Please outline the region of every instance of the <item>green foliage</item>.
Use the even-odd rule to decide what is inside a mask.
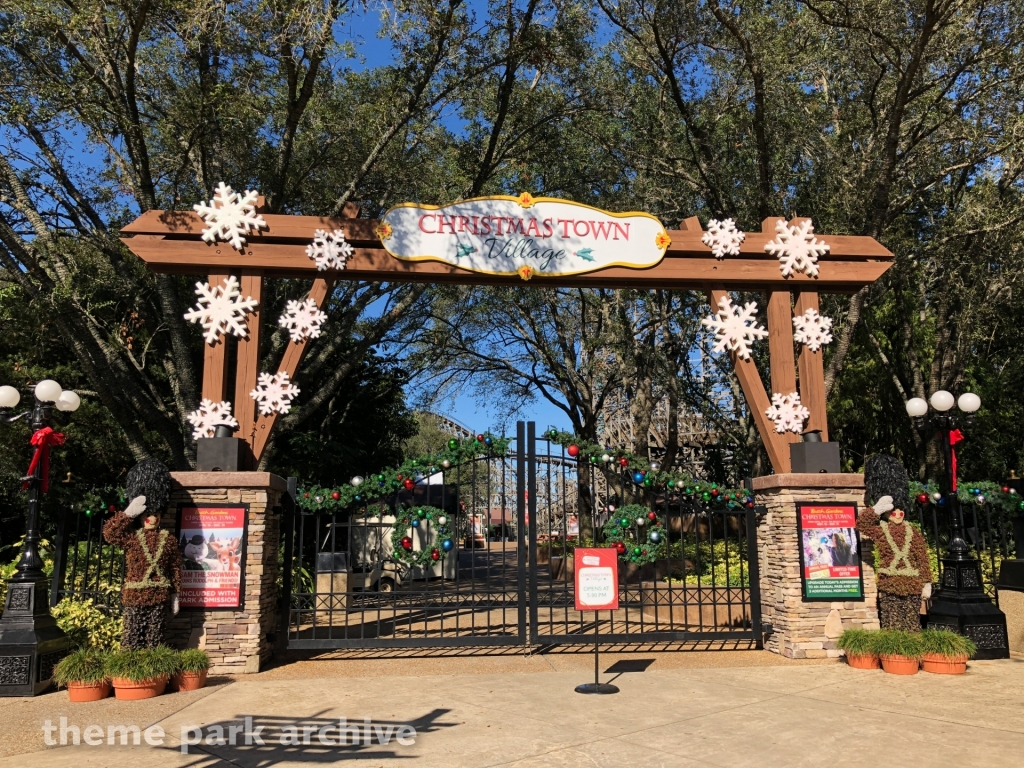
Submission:
[[[105,671],[110,678],[120,678],[135,682],[148,680],[165,675],[172,675],[179,670],[179,658],[177,652],[165,646],[160,646],[154,649],[123,650],[112,653],[107,657]]]
[[[54,667],[53,680],[57,685],[65,686],[71,683],[96,683],[107,679],[106,665],[107,661],[107,654],[96,648],[78,648],[65,657]]]
[[[64,597],[51,611],[61,629],[68,635],[73,647],[84,649],[94,649],[102,651],[114,651],[119,650],[123,627],[123,620],[120,615],[111,613],[105,606],[96,606],[91,598],[79,601]]]
[[[900,630],[891,630],[885,629],[873,633],[873,645],[876,654],[880,656],[902,656],[915,659],[920,659],[924,653],[920,633],[910,633]]]
[[[875,636],[879,633],[857,628],[845,629],[838,639],[836,644],[837,648],[845,651],[849,655],[877,655],[876,649]]]
[[[642,565],[665,557],[668,546],[667,532],[663,527],[660,520],[651,521],[647,518],[651,510],[647,507],[635,504],[631,504],[616,509],[602,529],[605,543],[611,546],[622,544],[624,548],[619,554],[619,561],[630,562]],[[661,539],[656,545],[649,540],[650,531],[657,531],[660,535]],[[644,520],[643,525],[638,525],[636,521],[639,517]]]
[[[936,654],[951,659],[973,658],[977,651],[977,647],[971,639],[957,633],[945,630],[924,630],[920,636],[923,654]]]
[[[209,655],[204,650],[198,649],[184,649],[178,653],[178,667],[181,672],[197,673],[208,669],[210,665]]]

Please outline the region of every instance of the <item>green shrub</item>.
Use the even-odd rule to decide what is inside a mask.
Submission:
[[[112,654],[107,658],[106,671],[111,678],[122,678],[133,682],[137,682],[175,673],[178,669],[178,654],[173,650],[164,646],[153,649],[141,649],[121,651]]]
[[[977,651],[975,643],[968,638],[956,633],[945,630],[926,630],[921,633],[921,643],[924,654],[936,654],[948,659],[973,658]]]
[[[72,646],[76,648],[93,648],[105,651],[119,650],[123,624],[121,616],[111,615],[107,608],[95,605],[92,599],[77,601],[65,597],[51,611],[58,624],[70,638]]]
[[[875,637],[878,633],[869,631],[862,629],[847,629],[842,633],[837,642],[837,648],[845,651],[847,655],[866,656],[872,656],[877,655],[875,649]]]
[[[83,683],[97,683],[106,679],[106,654],[102,651],[92,648],[80,648],[62,659],[55,667],[53,673],[53,680],[57,685],[66,686],[70,683],[78,682]]]
[[[874,634],[874,644],[875,652],[880,656],[901,656],[916,659],[920,659],[923,655],[923,651],[920,634],[914,634],[899,630],[882,630]]]
[[[204,651],[199,649],[185,649],[178,654],[179,669],[183,672],[196,673],[209,669],[210,661],[208,654]]]

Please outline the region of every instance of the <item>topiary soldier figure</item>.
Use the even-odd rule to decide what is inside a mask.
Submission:
[[[170,472],[157,460],[144,460],[134,466],[127,475],[126,494],[130,503],[126,509],[106,522],[103,528],[104,537],[109,543],[124,548],[126,574],[121,594],[124,625],[121,644],[124,649],[153,648],[163,643],[168,604],[174,614],[178,614],[178,593],[180,589],[181,557],[176,537],[159,527],[160,515],[169,501],[171,486]]]
[[[874,567],[877,581],[880,624],[883,629],[898,629],[913,632],[920,631],[920,610],[922,598],[927,599],[931,596],[932,578],[926,541],[919,530],[905,521],[906,510],[909,506],[909,480],[906,470],[898,460],[889,456],[875,455],[868,458],[865,464],[865,481],[866,497],[873,504],[859,513],[857,526],[861,535],[874,544]]]

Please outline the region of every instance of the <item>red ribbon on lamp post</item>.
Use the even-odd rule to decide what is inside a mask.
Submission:
[[[949,441],[951,448],[951,463],[952,485],[951,489],[953,493],[957,493],[957,460],[955,446],[965,439],[961,429],[952,429],[949,433]]]
[[[50,450],[51,446],[62,446],[65,442],[64,434],[56,432],[48,426],[35,432],[30,440],[30,444],[36,447],[35,451],[27,472],[27,477],[32,477],[38,468],[41,469],[40,488],[43,493],[48,493],[50,468],[49,464]],[[23,484],[22,489],[27,490],[30,482],[26,480]]]

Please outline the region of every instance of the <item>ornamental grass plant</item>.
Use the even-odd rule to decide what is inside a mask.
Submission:
[[[919,660],[923,657],[924,651],[920,635],[900,630],[882,630],[872,633],[875,653],[881,657],[901,657],[909,659]]]
[[[204,650],[198,649],[184,649],[178,655],[178,671],[189,673],[198,673],[208,669],[210,665],[210,660],[208,655]]]
[[[54,667],[53,680],[58,686],[67,686],[72,683],[95,684],[105,681],[108,676],[106,669],[107,654],[100,650],[91,648],[82,648],[74,651],[64,658]]]
[[[875,643],[875,636],[879,633],[857,628],[845,630],[840,636],[836,643],[836,647],[846,652],[847,656],[876,656]]]
[[[163,645],[153,649],[141,649],[121,651],[111,654],[107,659],[106,672],[109,677],[135,682],[139,682],[171,675],[178,671],[179,655],[173,650]]]
[[[946,630],[926,630],[921,633],[920,638],[923,654],[940,656],[946,659],[955,660],[973,658],[977,651],[977,647],[973,641],[966,637],[957,633]]]

